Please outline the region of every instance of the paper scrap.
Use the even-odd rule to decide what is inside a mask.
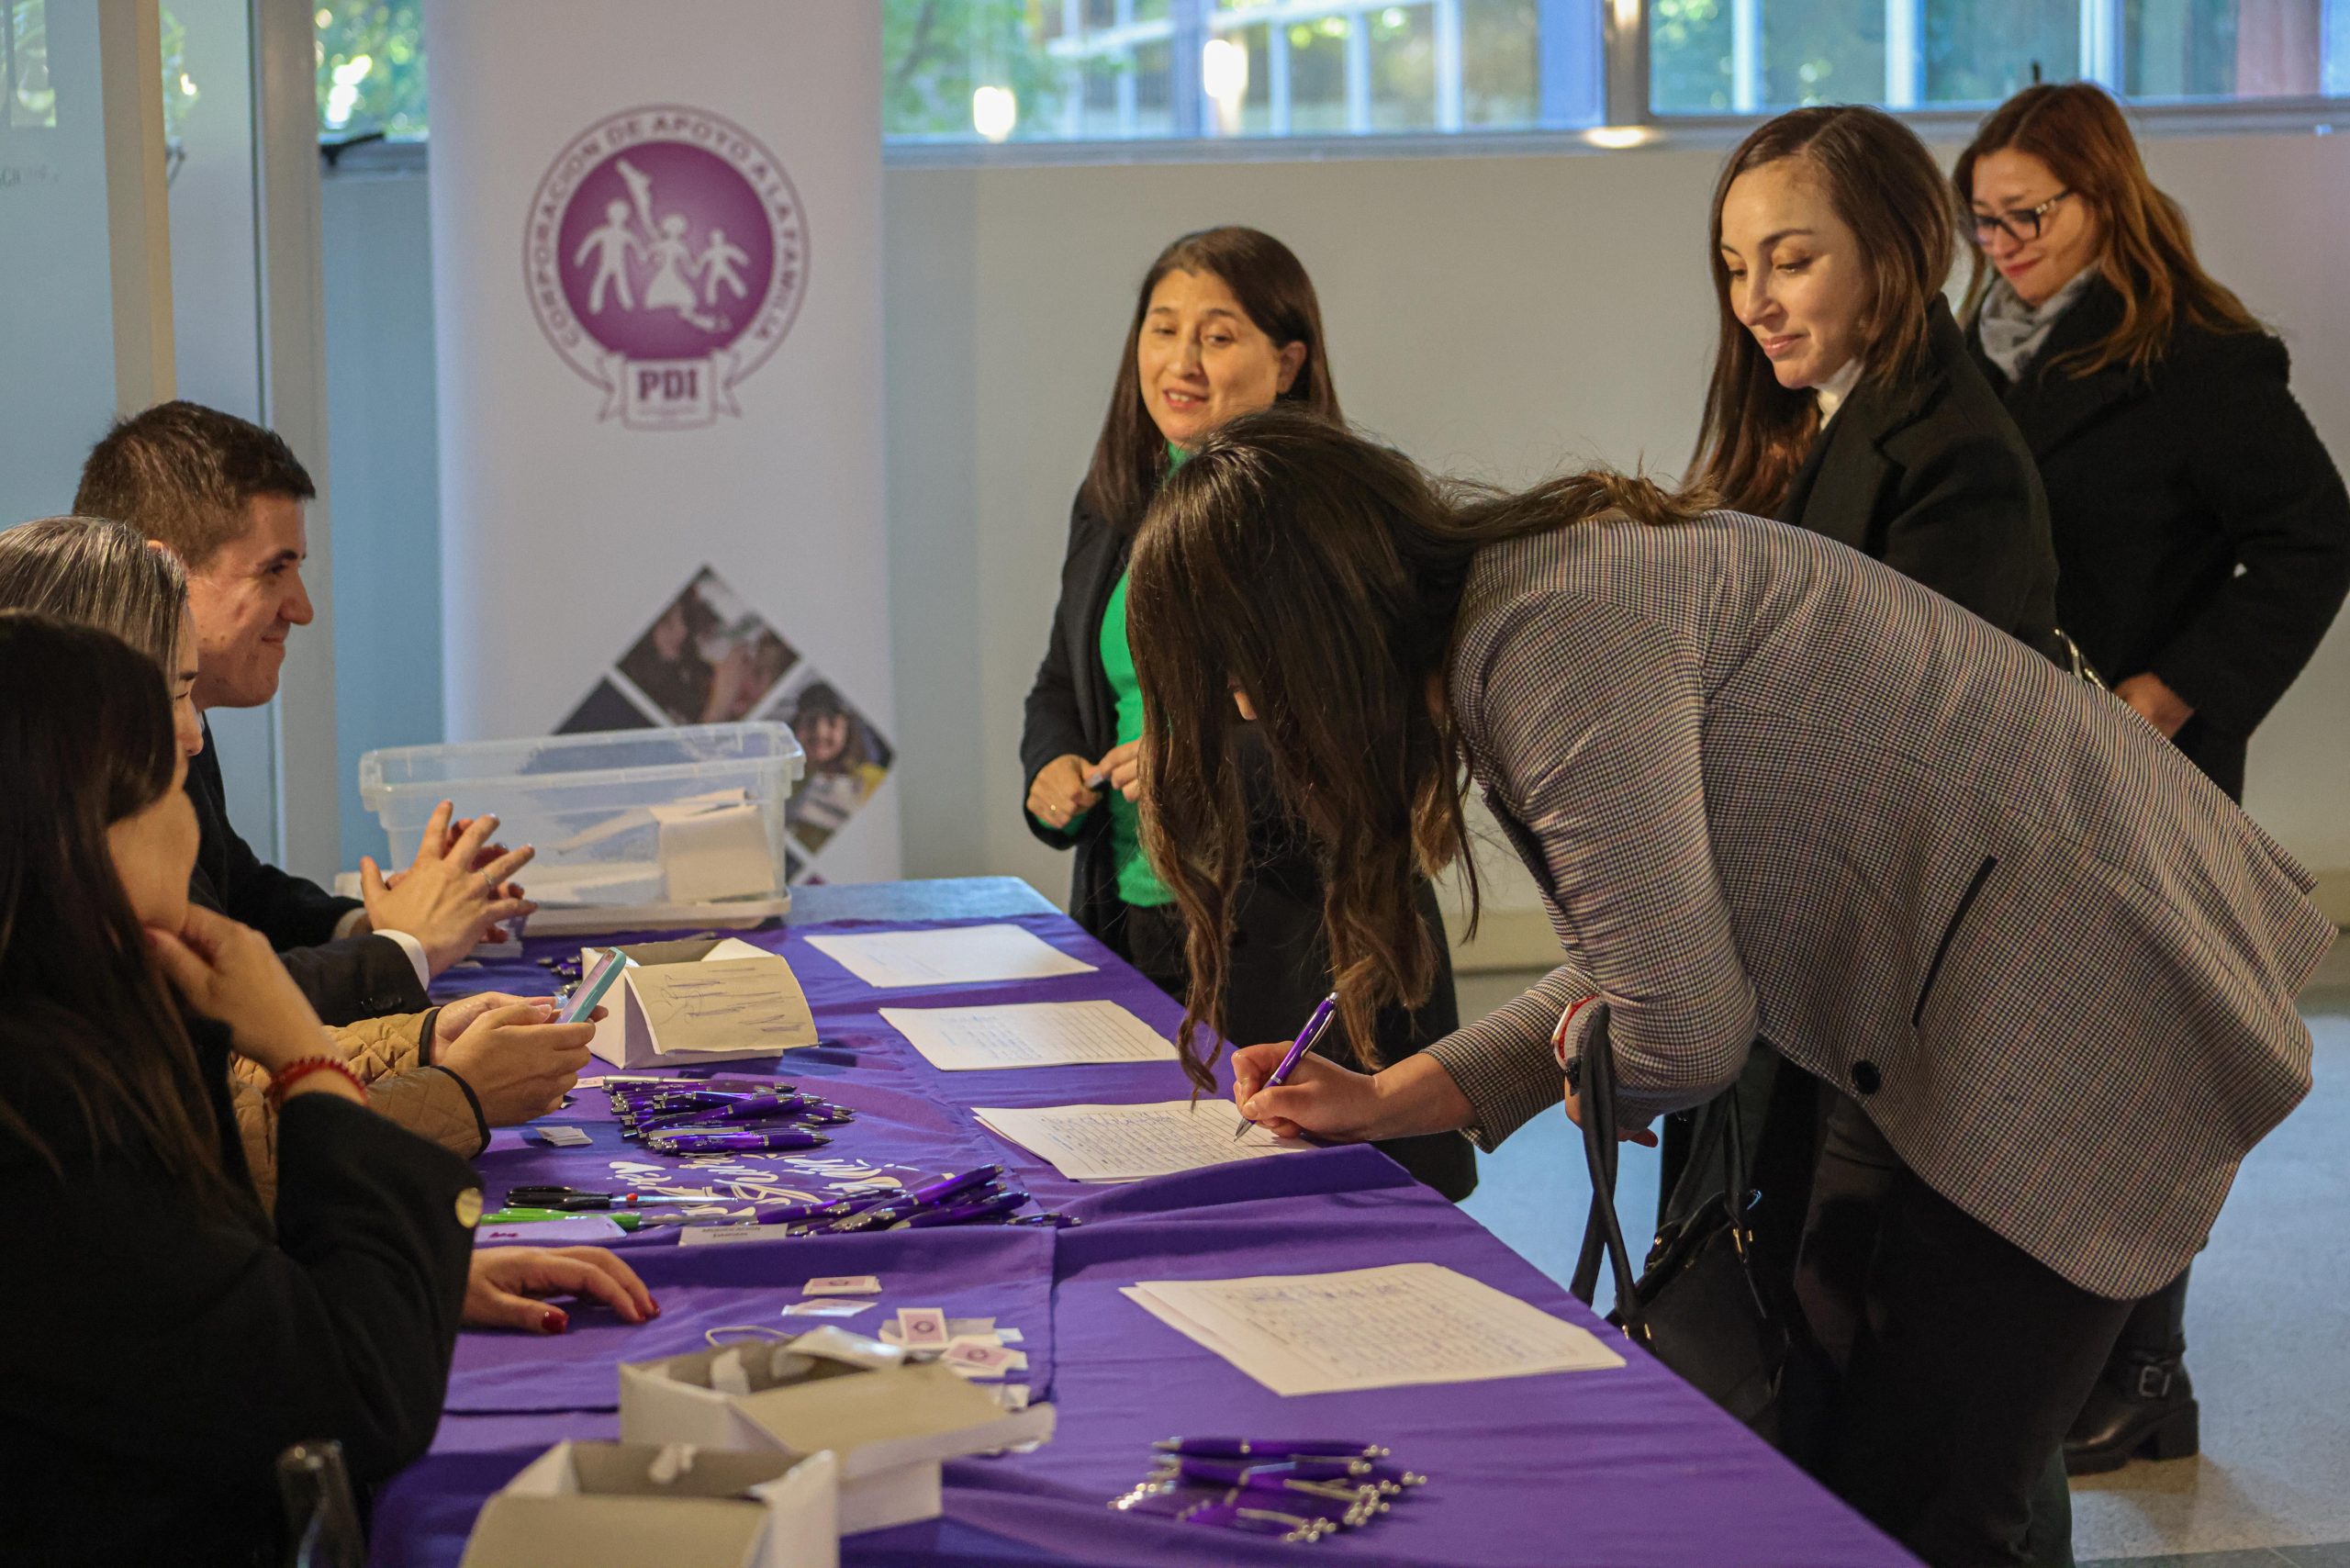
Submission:
[[[882,1008],[879,1015],[907,1038],[934,1067],[950,1071],[1023,1068],[1066,1064],[1179,1060],[1175,1047],[1126,1008],[1114,1002],[1099,1000],[959,1008]]]
[[[879,1277],[868,1274],[858,1276],[839,1276],[812,1278],[802,1286],[802,1296],[825,1296],[875,1294],[881,1291]]]
[[[1009,923],[923,930],[809,936],[809,944],[869,986],[883,989],[1019,980],[1093,972],[1097,967],[1059,951],[1023,927]]]
[[[1594,1335],[1491,1286],[1438,1264],[1411,1263],[1317,1275],[1264,1276],[1229,1280],[1146,1282],[1121,1292],[1163,1322],[1208,1349],[1277,1394],[1288,1395],[1475,1381],[1623,1366],[1623,1359]]]
[[[552,1124],[532,1128],[532,1133],[540,1142],[552,1147],[584,1147],[592,1144],[592,1137],[583,1129],[572,1124]]]
[[[789,1303],[781,1310],[781,1316],[790,1316],[843,1319],[856,1316],[880,1304],[871,1302],[855,1302],[834,1300],[813,1300]]]
[[[1261,1157],[1304,1151],[1313,1147],[1300,1140],[1280,1138],[1245,1121],[1230,1100],[1216,1098],[1123,1105],[1085,1104],[1038,1108],[974,1108],[973,1114],[985,1126],[1051,1163],[1065,1176],[1080,1182],[1129,1182]],[[1248,1131],[1236,1138],[1236,1130],[1245,1126]]]
[[[1026,1384],[1007,1383],[999,1386],[991,1391],[1001,1406],[1007,1411],[1015,1412],[1026,1409],[1030,1402],[1031,1387]]]

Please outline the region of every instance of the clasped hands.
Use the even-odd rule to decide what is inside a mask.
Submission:
[[[1057,757],[1038,771],[1028,794],[1026,809],[1033,817],[1057,828],[1067,828],[1102,800],[1104,790],[1116,789],[1129,802],[1136,801],[1141,793],[1139,740],[1119,745],[1096,762],[1072,754]]]
[[[425,827],[416,858],[408,868],[386,876],[372,857],[363,858],[361,872],[367,931],[397,930],[411,935],[424,948],[431,971],[436,977],[464,957],[482,939],[501,940],[508,935],[502,923],[534,912],[538,906],[524,897],[522,888],[506,879],[535,856],[531,845],[510,852],[488,841],[498,822],[495,815],[453,822],[453,804],[445,801],[437,807]]]

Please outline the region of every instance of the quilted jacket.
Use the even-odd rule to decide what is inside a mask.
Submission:
[[[481,1153],[488,1140],[488,1127],[471,1089],[453,1072],[431,1063],[437,1009],[420,1014],[394,1014],[328,1028],[336,1050],[368,1088],[371,1108],[393,1122],[468,1159]],[[230,1077],[234,1109],[254,1188],[265,1208],[274,1208],[276,1181],[277,1118],[264,1101],[268,1074],[242,1057],[231,1057]]]

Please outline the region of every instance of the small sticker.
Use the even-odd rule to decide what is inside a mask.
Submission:
[[[900,1342],[909,1350],[945,1350],[951,1341],[945,1312],[940,1307],[900,1308],[896,1319]]]
[[[1016,1345],[1024,1342],[1025,1337],[1018,1327],[999,1327],[994,1330],[999,1342],[1007,1345]]]
[[[1024,1361],[1024,1355],[987,1339],[964,1338],[952,1340],[941,1358],[941,1363],[965,1376],[993,1379],[1013,1369],[1015,1359]]]
[[[476,1226],[484,1211],[484,1202],[481,1191],[477,1188],[469,1188],[461,1192],[454,1200],[455,1218],[462,1227],[471,1231]]]
[[[881,1283],[876,1275],[822,1277],[811,1279],[801,1288],[803,1296],[826,1296],[876,1294],[881,1291]]]

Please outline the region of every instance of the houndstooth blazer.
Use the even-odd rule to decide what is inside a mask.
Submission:
[[[1566,960],[1534,989],[1430,1047],[1475,1107],[1471,1137],[1488,1148],[1563,1095],[1550,1037],[1563,1005],[1594,993],[1607,1001],[1627,1119],[1696,1104],[1735,1080],[1753,1038],[1853,1097],[1923,1181],[2083,1289],[2117,1298],[2144,1294],[2174,1279],[2205,1239],[2243,1156],[2308,1092],[2312,1044],[2291,1000],[2335,935],[2309,901],[2307,873],[2134,713],[1956,606],[1846,547],[1776,522],[1719,513],[1660,528],[1611,518],[1487,549],[1474,564],[1460,612],[1449,692],[1488,801],[1541,883]]]

